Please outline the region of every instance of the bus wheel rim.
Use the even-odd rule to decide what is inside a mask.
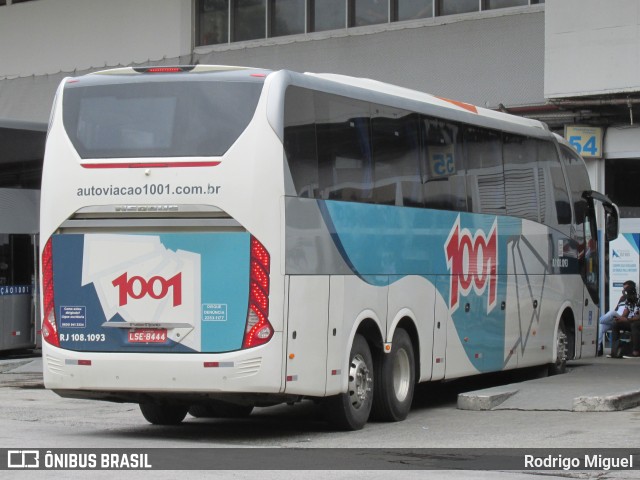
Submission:
[[[398,401],[401,402],[406,399],[410,389],[410,384],[411,368],[408,355],[404,349],[400,349],[396,354],[393,363],[393,370],[392,374],[393,382],[393,387],[395,395]]]
[[[359,409],[366,403],[371,391],[371,384],[372,380],[370,371],[363,356],[357,353],[352,360],[350,365],[349,380],[349,392],[350,402],[354,409]]]
[[[559,329],[557,337],[557,348],[556,365],[562,365],[567,359],[567,337],[565,333],[560,329]]]

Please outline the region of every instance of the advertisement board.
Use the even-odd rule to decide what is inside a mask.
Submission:
[[[639,280],[639,266],[640,260],[639,255],[640,233],[624,233],[619,235],[617,239],[609,243],[609,290],[610,308],[614,307],[621,294],[623,283],[628,280],[632,280],[638,284]]]

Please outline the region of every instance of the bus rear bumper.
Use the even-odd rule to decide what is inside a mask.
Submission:
[[[278,394],[284,390],[282,357],[282,335],[278,331],[266,345],[250,349],[219,354],[170,354],[95,352],[79,352],[43,345],[43,374],[45,387],[61,395],[79,398],[101,398],[106,400],[125,401],[145,394],[162,395],[196,395],[245,393]]]

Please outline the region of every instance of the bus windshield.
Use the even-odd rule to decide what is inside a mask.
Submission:
[[[73,81],[66,84],[64,94],[64,125],[68,135],[81,158],[185,157],[204,156],[220,156],[225,153],[245,129],[253,116],[262,87],[262,82],[250,77],[241,81],[218,81],[212,74],[183,75],[179,80],[173,75],[136,75],[117,79],[97,76],[89,80]]]

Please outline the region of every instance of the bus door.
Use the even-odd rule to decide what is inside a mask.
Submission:
[[[595,349],[595,341],[597,337],[597,327],[599,296],[598,294],[599,282],[598,242],[594,210],[592,203],[589,207],[589,212],[586,216],[583,226],[584,239],[579,251],[579,267],[584,283],[585,288],[583,288],[584,296],[583,301],[582,324],[576,333],[576,349],[576,357],[580,357],[584,354],[595,353],[589,351]]]
[[[619,228],[619,216],[617,208],[606,196],[592,191],[583,193],[587,210],[583,225],[583,240],[579,248],[579,269],[585,285],[584,292],[581,336],[577,333],[577,346],[582,349],[577,354],[586,355],[595,354],[597,333],[598,310],[600,302],[599,293],[599,242],[596,215],[595,200],[603,205],[605,216],[605,234],[606,240],[611,241],[617,237]]]

